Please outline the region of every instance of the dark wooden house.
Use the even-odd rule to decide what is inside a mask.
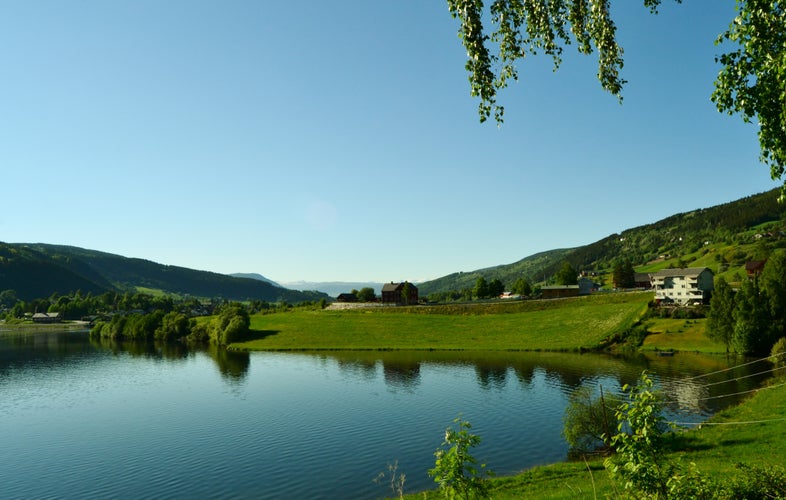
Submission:
[[[573,297],[579,296],[580,289],[578,285],[556,285],[554,286],[543,286],[541,289],[541,298],[546,299]]]
[[[406,305],[417,304],[419,300],[418,289],[414,284],[407,282],[396,283],[391,282],[383,285],[381,295],[382,303],[387,304]],[[406,289],[409,291],[406,297],[404,291]]]
[[[352,303],[357,302],[357,296],[353,293],[342,293],[337,296],[337,301],[339,302]]]
[[[767,261],[765,260],[760,260],[756,261],[747,261],[745,264],[745,268],[748,278],[752,279],[761,275],[762,272]]]

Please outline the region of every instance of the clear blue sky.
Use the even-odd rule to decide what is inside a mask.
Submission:
[[[693,0],[680,6],[667,1],[655,17],[637,0],[614,0],[612,7],[626,59],[624,104],[602,91],[595,77],[597,59],[568,52],[558,73],[546,57],[529,58],[520,69],[520,80],[499,96],[506,109],[505,125],[480,124],[464,71],[465,54],[444,0],[362,0],[279,2],[248,0],[37,0],[0,2],[0,241],[67,244],[219,273],[257,272],[277,281],[415,281],[512,262],[541,251],[591,243],[611,234],[682,212],[726,202],[777,187],[759,157],[755,126],[718,113],[709,99],[717,70],[713,41],[734,16],[734,0]]]

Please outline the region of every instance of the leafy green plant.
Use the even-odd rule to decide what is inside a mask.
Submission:
[[[780,368],[786,366],[786,337],[781,337],[773,346],[771,350],[770,356],[773,358],[772,361],[776,368]]]
[[[675,472],[675,467],[667,461],[664,451],[664,432],[668,427],[662,414],[662,405],[659,395],[654,391],[652,380],[644,370],[636,386],[632,387],[625,385],[622,392],[628,392],[628,401],[621,404],[615,412],[618,422],[617,433],[611,439],[611,444],[617,454],[606,459],[604,464],[612,477],[623,481],[625,490],[636,493],[640,497],[644,496],[652,498],[664,499],[668,497],[669,489],[669,480]]]
[[[459,498],[464,499],[488,497],[487,476],[493,475],[492,471],[486,469],[486,465],[478,463],[469,450],[480,444],[481,440],[480,436],[470,433],[471,424],[460,416],[453,420],[454,426],[447,427],[442,445],[435,453],[435,467],[427,472],[439,486],[440,491],[445,498]]]
[[[739,463],[734,465],[741,473],[724,485],[724,491],[719,495],[728,498],[767,499],[786,498],[786,470],[779,466],[759,466]]]

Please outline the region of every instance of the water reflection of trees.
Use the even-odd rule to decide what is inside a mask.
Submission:
[[[385,383],[391,387],[411,390],[420,383],[421,369],[421,363],[411,361],[407,362],[390,362],[383,360],[383,370]]]
[[[67,364],[68,360],[79,357],[84,355],[87,337],[88,333],[83,331],[22,331],[3,332],[0,336],[0,373],[4,372],[10,367],[24,367],[30,365],[52,365]]]
[[[355,358],[350,359],[346,358],[337,358],[336,360],[340,371],[346,373],[363,380],[372,380],[376,378],[377,359]]]
[[[206,352],[216,363],[222,376],[232,382],[240,382],[247,376],[250,364],[250,356],[248,352],[236,351],[231,351],[219,346],[211,344]]]
[[[92,345],[102,350],[107,350],[115,354],[123,353],[136,357],[143,357],[155,360],[164,360],[170,362],[178,362],[186,360],[196,353],[203,353],[212,359],[216,364],[222,377],[231,382],[237,382],[242,380],[247,376],[250,364],[250,356],[248,352],[230,351],[222,347],[211,344],[204,345],[200,344],[188,344],[177,342],[158,342],[118,340],[109,338],[92,338],[88,340]]]
[[[514,380],[524,389],[540,383],[560,387],[567,394],[583,386],[603,386],[604,390],[618,392],[624,384],[636,385],[642,370],[650,371],[668,400],[674,401],[680,409],[713,413],[733,403],[715,396],[754,389],[760,386],[763,377],[743,377],[763,368],[743,367],[702,380],[689,380],[697,375],[724,369],[745,360],[730,359],[720,356],[680,353],[672,357],[660,357],[656,353],[620,355],[596,353],[539,352],[397,351],[389,352],[369,351],[317,353],[325,362],[336,363],[339,369],[355,378],[360,376],[369,381],[379,376],[379,366],[382,365],[384,383],[392,388],[411,390],[422,383],[423,370],[425,366],[463,367],[474,371],[478,386],[483,390],[496,391],[504,389]],[[730,379],[737,379],[722,385],[707,385]]]
[[[492,389],[500,390],[504,388],[506,382],[508,367],[502,364],[498,364],[490,365],[486,363],[480,363],[475,365],[475,371],[480,387],[487,390]]]

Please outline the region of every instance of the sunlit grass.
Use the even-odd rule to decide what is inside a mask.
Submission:
[[[474,310],[420,307],[407,309],[335,311],[298,311],[279,314],[253,316],[251,326],[261,338],[238,344],[232,344],[232,348],[248,350],[481,350],[576,350],[597,348],[610,338],[630,328],[644,313],[651,296],[648,292],[593,296],[567,300],[542,301],[514,304],[506,308],[477,306]]]
[[[645,338],[641,349],[646,350],[668,350],[687,351],[707,353],[726,353],[726,348],[723,344],[711,340],[706,334],[706,319],[678,319],[665,318],[647,320],[647,330],[650,334]]]

